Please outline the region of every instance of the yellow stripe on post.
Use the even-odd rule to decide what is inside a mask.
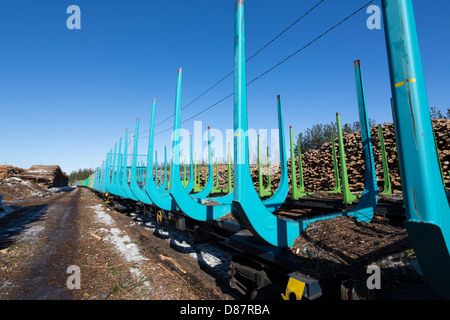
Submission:
[[[394,85],[395,88],[397,88],[401,86],[405,85],[405,81],[401,81],[403,82],[400,82]]]
[[[412,79],[400,82],[394,85],[395,89],[396,88],[400,87],[406,84],[406,82],[413,83],[417,82],[416,81],[415,77],[414,79],[413,77]]]

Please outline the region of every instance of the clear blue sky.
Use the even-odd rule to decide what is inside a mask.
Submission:
[[[177,68],[183,67],[183,106],[196,97],[233,69],[234,0],[195,1],[191,0],[146,1],[54,0],[17,0],[0,2],[0,109],[0,162],[26,168],[34,164],[58,164],[68,173],[79,168],[96,167],[104,160],[108,151],[124,134],[126,128],[134,130],[136,116],[141,118],[141,132],[149,128],[152,98],[157,98],[156,124],[173,114]],[[344,123],[358,120],[352,61],[361,59],[369,116],[379,123],[391,122],[389,78],[383,30],[370,30],[365,26],[369,15],[364,10],[288,61],[248,87],[249,128],[277,129],[276,96],[281,94],[287,138],[289,125],[293,125],[295,135],[314,124],[335,121],[335,112],[340,112]],[[413,0],[430,105],[445,111],[450,105],[450,91],[448,87],[450,36],[450,2],[446,0]],[[369,0],[326,0],[315,10],[247,64],[247,81],[251,80],[309,42]],[[319,0],[246,0],[246,50],[247,58],[312,7]],[[195,118],[203,123],[203,130],[208,126],[224,131],[233,127],[233,107],[231,98]],[[182,121],[233,92],[233,81],[230,77],[182,112]],[[73,4],[81,8],[81,30],[70,30],[66,27],[67,7]],[[161,155],[165,144],[170,147],[170,130],[156,136],[155,145]],[[174,124],[172,119],[156,127],[156,133],[169,128]],[[146,153],[147,138],[140,138],[140,153]],[[182,126],[193,132],[193,119]]]

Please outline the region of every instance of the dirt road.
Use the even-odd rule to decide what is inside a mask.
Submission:
[[[77,188],[72,191],[62,193],[43,199],[21,202],[19,210],[0,219],[0,299],[11,300],[124,299],[144,299],[159,300],[182,299],[231,299],[216,286],[213,279],[201,272],[191,264],[184,261],[177,261],[173,251],[132,219],[108,208],[103,201],[86,189]]]

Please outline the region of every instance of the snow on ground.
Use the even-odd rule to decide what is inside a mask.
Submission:
[[[69,186],[48,188],[48,189],[40,185],[27,180],[23,180],[17,177],[10,177],[0,181],[0,193],[3,194],[3,200],[8,201],[15,201],[37,199],[46,197],[63,192],[68,192],[73,190],[74,188]]]
[[[97,222],[104,224],[108,226],[112,226],[114,223],[114,222],[111,216],[104,211],[104,207],[103,206],[99,204],[99,205],[89,207],[95,210],[95,218]]]
[[[165,239],[170,247],[179,252],[186,254],[191,258],[197,260],[201,267],[211,273],[222,277],[229,278],[228,271],[231,258],[231,254],[212,245],[206,244],[194,245],[192,239],[178,230],[171,229],[165,226],[158,225],[154,220],[146,216],[131,213],[130,217],[134,219],[130,222],[131,225],[138,223],[159,238]],[[112,217],[106,212],[111,209],[106,209],[101,205],[97,205],[89,207],[95,210],[95,216],[96,221],[105,227],[98,230],[107,235],[103,239],[111,243],[124,259],[135,264],[138,268],[131,268],[131,272],[140,277],[141,273],[139,269],[147,258],[143,257],[140,252],[137,244],[133,243],[130,237],[124,232],[115,227],[115,223]]]
[[[197,245],[193,245],[193,239],[189,237],[180,231],[168,227],[163,225],[159,225],[152,219],[146,216],[138,215],[132,213],[130,216],[136,221],[159,238],[165,239],[170,247],[179,252],[187,254],[191,258],[197,260],[200,266],[212,274],[217,275],[223,278],[229,278],[228,271],[230,262],[232,257],[231,254],[212,245],[206,243]]]
[[[20,205],[11,205],[9,206],[5,205],[5,201],[14,202],[18,203],[27,200],[39,199],[63,192],[68,192],[73,190],[74,188],[69,186],[61,187],[55,187],[47,189],[28,181],[26,181],[16,177],[10,177],[0,181],[0,192],[4,194],[0,194],[0,219],[22,208]]]
[[[13,212],[21,208],[21,207],[16,205],[12,206],[6,206],[3,200],[3,196],[4,195],[0,194],[0,219]]]
[[[32,225],[29,227],[27,227],[21,235],[20,237],[20,241],[25,242],[32,242],[36,241],[38,234],[42,232],[45,228],[45,226],[43,225]]]
[[[65,186],[61,187],[53,187],[48,189],[49,192],[53,194],[64,192],[66,192],[74,190],[74,188],[70,186]]]
[[[44,197],[46,194],[46,190],[42,188],[35,185],[29,181],[25,181],[19,178],[15,177],[11,177],[9,178],[3,179],[0,183],[1,188],[9,194],[9,193],[13,194],[16,193],[14,198],[20,199],[26,197]]]
[[[111,243],[118,253],[127,261],[133,263],[133,265],[130,269],[130,272],[140,278],[144,276],[141,270],[140,270],[143,266],[144,261],[149,260],[140,253],[138,245],[132,241],[132,240],[127,233],[115,227],[115,223],[112,217],[106,212],[104,207],[101,204],[89,207],[95,210],[95,214],[94,217],[96,221],[104,226],[98,230],[102,232],[106,236],[102,239]],[[143,283],[149,287],[150,285],[147,281]]]
[[[0,206],[0,219],[6,216],[7,215],[12,213],[21,208],[20,206],[6,206],[3,204],[1,205]]]

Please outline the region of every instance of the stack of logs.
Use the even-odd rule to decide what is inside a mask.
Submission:
[[[25,171],[26,170],[18,167],[15,167],[11,165],[0,165],[0,181],[7,178],[14,176]]]
[[[322,190],[332,190],[334,187],[334,172],[333,167],[331,142],[325,144],[318,150],[312,150],[302,155],[302,160],[304,172],[305,188],[313,191]],[[360,131],[349,134],[344,134],[344,147],[346,155],[347,170],[350,190],[355,192],[359,192],[363,191],[364,185],[364,172],[365,168],[363,156],[361,137]],[[383,133],[388,163],[390,179],[393,192],[401,192],[401,181],[398,163],[399,163],[395,136],[395,129],[393,123],[385,123],[383,126]],[[449,186],[450,182],[449,172],[450,168],[450,120],[433,120],[433,124],[446,186]],[[371,129],[372,146],[374,157],[379,190],[383,190],[384,183],[381,151],[378,131],[378,127],[374,125]],[[338,164],[340,168],[340,161],[339,154],[337,151]],[[336,151],[338,147],[336,138]]]
[[[49,188],[52,187],[58,187],[67,186],[69,178],[67,174],[62,171],[58,165],[33,165],[32,167],[24,172],[16,175],[23,180],[30,180],[36,183]]]
[[[320,191],[333,190],[335,184],[331,141],[323,145],[320,149],[310,150],[302,154],[302,161],[304,182],[306,191]],[[365,169],[360,131],[353,133],[344,133],[343,138],[346,157],[347,170],[350,190],[354,192],[362,192],[364,187],[364,173]],[[435,133],[445,183],[447,192],[450,188],[450,120],[433,119],[433,126]],[[384,123],[383,129],[384,142],[387,156],[392,192],[402,192],[401,181],[398,163],[398,156],[395,135],[395,129],[393,123]],[[379,191],[383,191],[384,184],[382,160],[378,126],[374,126],[370,130]],[[335,140],[338,165],[340,171],[340,159],[338,149],[337,136]],[[279,180],[279,174],[271,178],[276,187]],[[288,158],[288,169],[289,181],[291,175],[290,166],[292,161]],[[298,157],[296,157],[296,165],[298,169]]]
[[[224,190],[227,188],[228,175],[227,170],[228,166],[225,164],[217,164],[219,179],[219,189]],[[206,174],[205,173],[207,166],[208,165],[202,164],[197,166],[198,174],[200,178],[200,185],[203,186],[205,185],[205,178],[207,178]],[[214,172],[213,179],[214,185],[216,185],[216,165],[214,165],[213,168],[213,174]],[[233,168],[233,164],[231,167],[231,178],[233,179],[234,175]]]
[[[0,180],[10,177],[16,177],[25,180],[31,181],[40,185],[47,188],[67,186],[69,179],[68,175],[64,172],[61,169],[58,165],[34,165],[29,169],[24,169],[7,165],[9,166],[0,166]]]
[[[322,191],[333,190],[335,185],[332,150],[331,142],[327,142],[321,148],[308,151],[302,154],[302,162],[305,191]],[[360,131],[352,133],[344,133],[343,138],[346,157],[347,170],[350,190],[354,192],[362,192],[364,187],[364,173],[365,169]],[[446,189],[450,191],[450,120],[433,119],[433,123]],[[383,128],[383,134],[388,163],[392,192],[397,193],[402,191],[400,174],[398,164],[398,156],[395,135],[395,129],[393,123],[384,123]],[[374,157],[379,191],[383,191],[384,184],[382,160],[378,127],[374,125],[371,129],[372,146]],[[219,165],[219,185],[221,189],[225,189],[227,185],[227,165]],[[280,179],[279,166],[272,166],[271,173],[272,190],[276,190]],[[258,190],[258,165],[252,165],[250,169],[255,187]],[[340,171],[340,161],[337,137],[335,141],[338,165]],[[288,162],[288,169],[289,183],[291,183],[291,161],[289,157]],[[200,170],[201,181],[204,181],[204,166]],[[267,187],[267,176],[263,175],[264,186]],[[296,167],[298,171],[298,157],[296,157]],[[215,180],[215,165],[214,167],[214,182]],[[290,151],[286,149],[288,157]]]

